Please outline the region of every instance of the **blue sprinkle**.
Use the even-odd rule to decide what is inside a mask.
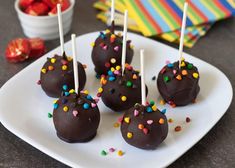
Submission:
[[[174,65],[171,63],[170,63],[166,65],[170,68],[173,68]]]
[[[109,81],[113,81],[117,78],[114,77],[109,77]]]
[[[56,109],[58,108],[58,104],[55,104],[53,105],[55,110]]]
[[[63,90],[67,91],[68,90],[68,86],[67,85],[63,85]]]
[[[108,74],[109,76],[113,76],[114,75],[112,71],[110,70],[109,69]]]
[[[103,32],[100,32],[100,37],[103,39],[105,39],[106,36],[105,35]]]
[[[89,109],[90,105],[88,103],[84,103],[83,106],[84,109]]]
[[[64,93],[65,96],[69,96],[71,94],[68,92],[64,92]]]
[[[85,97],[89,100],[93,100],[92,99],[91,95],[87,95],[87,97]]]
[[[147,109],[146,109],[148,113],[151,113],[152,112],[152,108],[151,107],[147,107]]]
[[[163,114],[167,113],[166,112],[166,109],[164,109],[160,112]]]
[[[67,103],[68,100],[66,99],[62,99],[62,102],[63,104]]]

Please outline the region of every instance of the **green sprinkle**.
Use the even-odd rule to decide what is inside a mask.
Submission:
[[[150,102],[151,107],[152,106],[156,103],[152,100]]]
[[[102,149],[101,154],[102,156],[106,156],[107,154],[107,152],[103,150]]]
[[[193,67],[193,64],[188,64],[187,67],[190,71]]]
[[[165,83],[166,82],[170,81],[169,77],[167,76],[165,76],[164,79]]]
[[[132,82],[131,81],[127,81],[126,85],[127,87],[131,87],[132,86]]]
[[[48,118],[52,118],[54,116],[50,113],[48,113]]]

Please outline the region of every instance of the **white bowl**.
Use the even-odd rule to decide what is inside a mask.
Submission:
[[[39,37],[45,40],[50,40],[54,39],[59,38],[58,18],[57,15],[53,16],[35,16],[29,15],[23,12],[19,7],[19,0],[15,0],[15,9],[17,12],[23,31],[26,36],[31,38],[35,37]],[[64,34],[68,33],[70,31],[71,27],[73,13],[75,2],[75,0],[70,0],[71,4],[70,7],[63,12],[62,13],[63,26]]]

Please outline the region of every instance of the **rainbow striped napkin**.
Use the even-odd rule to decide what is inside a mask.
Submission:
[[[115,17],[115,21],[117,25],[122,25],[123,13],[125,9],[129,9],[130,20],[129,25],[129,29],[139,32],[146,36],[161,38],[170,42],[179,42],[180,34],[181,20],[183,13],[182,11],[185,0],[115,0],[115,6],[117,13]],[[215,21],[227,18],[231,16],[235,15],[235,0],[189,0],[187,1],[189,4],[188,13],[184,43],[185,46],[192,47],[201,36],[205,35]],[[107,23],[110,13],[109,11],[110,7],[110,0],[100,0],[94,4],[94,7],[102,11],[96,17]]]

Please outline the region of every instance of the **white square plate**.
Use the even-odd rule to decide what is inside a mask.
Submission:
[[[72,167],[110,167],[114,168],[135,167],[164,167],[170,164],[178,158],[194,145],[211,129],[227,110],[232,100],[232,88],[230,82],[223,73],[213,66],[188,54],[183,54],[187,61],[191,62],[198,67],[200,74],[200,85],[201,89],[196,103],[183,107],[172,108],[167,105],[163,106],[157,104],[160,109],[167,108],[167,117],[171,118],[175,121],[170,124],[168,137],[155,151],[147,151],[135,148],[129,145],[122,139],[119,128],[114,128],[113,124],[121,114],[111,112],[103,104],[101,100],[98,105],[101,113],[101,122],[99,127],[97,136],[91,141],[87,143],[68,144],[57,138],[52,119],[47,119],[48,112],[52,112],[53,108],[52,103],[54,99],[48,98],[36,83],[39,78],[40,70],[47,57],[51,57],[55,54],[60,52],[58,47],[27,67],[7,82],[0,90],[0,120],[5,127],[13,133],[33,146],[54,158]],[[177,60],[178,52],[177,50],[160,43],[135,34],[129,33],[128,38],[132,40],[135,46],[135,55],[132,64],[134,68],[139,69],[139,51],[141,48],[145,49],[146,59],[146,82],[150,91],[148,97],[149,100],[154,100],[158,102],[160,100],[156,85],[156,81],[152,81],[152,77],[157,74],[164,65],[167,59],[173,62]],[[95,77],[94,69],[91,59],[91,50],[90,43],[94,41],[99,33],[95,32],[81,36],[77,38],[79,61],[88,66],[86,70],[88,79],[86,85],[86,90],[87,88],[94,97],[100,82]],[[111,148],[122,149],[125,153],[122,157],[118,156],[116,152],[103,156],[100,155],[101,150]],[[71,55],[71,41],[65,44],[65,50],[68,55]],[[181,125],[183,129],[179,132],[174,131],[175,125]],[[188,115],[192,120],[189,124],[184,121]]]

